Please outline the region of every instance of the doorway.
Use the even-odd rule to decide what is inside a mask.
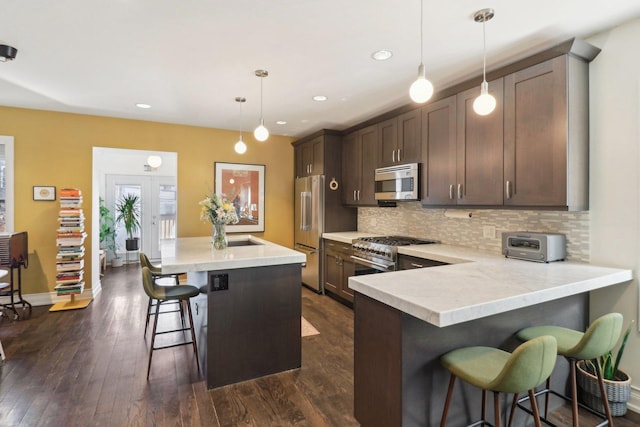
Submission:
[[[163,239],[176,238],[177,189],[175,177],[163,176],[152,176],[108,174],[106,178],[106,191],[105,198],[106,206],[115,206],[122,196],[129,194],[138,196],[140,200],[141,228],[136,236],[140,238],[140,251],[145,253],[150,259],[160,259],[160,244]],[[120,254],[127,255],[125,241],[128,237],[123,224],[119,223],[116,227],[116,245]],[[134,254],[137,260],[138,253]]]

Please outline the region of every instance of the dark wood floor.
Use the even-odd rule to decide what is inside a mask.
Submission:
[[[52,313],[45,307],[35,307],[31,317],[22,321],[0,320],[0,338],[8,358],[0,366],[0,426],[216,426],[326,426],[345,427],[358,425],[353,416],[353,312],[330,298],[317,295],[303,287],[302,294],[303,315],[320,331],[319,335],[302,338],[302,369],[208,391],[196,368],[190,347],[179,347],[155,352],[150,381],[145,378],[149,343],[143,336],[147,298],[142,291],[139,268],[135,265],[108,270],[103,279],[103,291],[86,309]],[[631,420],[616,419],[616,426],[625,427],[639,425]],[[561,425],[570,425],[570,419],[565,417]]]

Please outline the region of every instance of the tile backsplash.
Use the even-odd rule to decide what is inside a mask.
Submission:
[[[358,208],[358,231],[389,235],[393,234],[436,239],[446,244],[470,247],[501,254],[501,232],[508,231],[555,232],[565,234],[567,239],[567,259],[574,261],[589,262],[589,211],[574,212],[552,211],[463,209],[464,212],[472,212],[472,218],[452,218],[445,216],[445,209],[423,209],[419,202],[402,202],[395,208]],[[460,212],[460,208],[448,212]]]

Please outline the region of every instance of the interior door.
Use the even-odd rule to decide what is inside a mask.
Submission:
[[[114,217],[118,216],[113,207],[123,194],[134,194],[139,196],[141,200],[141,229],[138,234],[140,241],[140,251],[145,253],[152,260],[160,259],[160,246],[161,240],[176,237],[177,233],[176,227],[177,221],[177,186],[175,177],[126,175],[106,175],[106,206],[111,207]],[[126,254],[125,246],[126,232],[122,224],[117,224],[117,235],[116,242],[119,254]]]

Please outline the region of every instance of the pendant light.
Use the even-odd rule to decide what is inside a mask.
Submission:
[[[240,104],[240,134],[239,139],[236,143],[234,147],[236,153],[239,154],[243,154],[246,152],[247,148],[246,144],[243,142],[242,135],[242,105],[246,100],[246,98],[242,97],[236,97],[234,100]]]
[[[481,94],[474,100],[473,107],[474,111],[479,115],[485,116],[493,112],[496,106],[496,100],[492,95],[488,93],[488,84],[486,80],[486,38],[485,23],[494,17],[494,10],[490,8],[486,8],[478,11],[474,15],[475,22],[483,23],[483,81],[481,85]]]
[[[256,127],[254,131],[254,135],[255,139],[261,142],[265,141],[269,138],[269,133],[268,129],[264,126],[263,111],[263,79],[268,76],[268,71],[264,70],[256,70],[255,75],[260,78],[260,92],[260,124]]]
[[[409,93],[412,100],[417,103],[424,103],[428,101],[433,94],[433,86],[431,82],[426,79],[426,74],[423,62],[423,0],[421,0],[420,15],[420,64],[418,70],[418,76],[410,88]]]

